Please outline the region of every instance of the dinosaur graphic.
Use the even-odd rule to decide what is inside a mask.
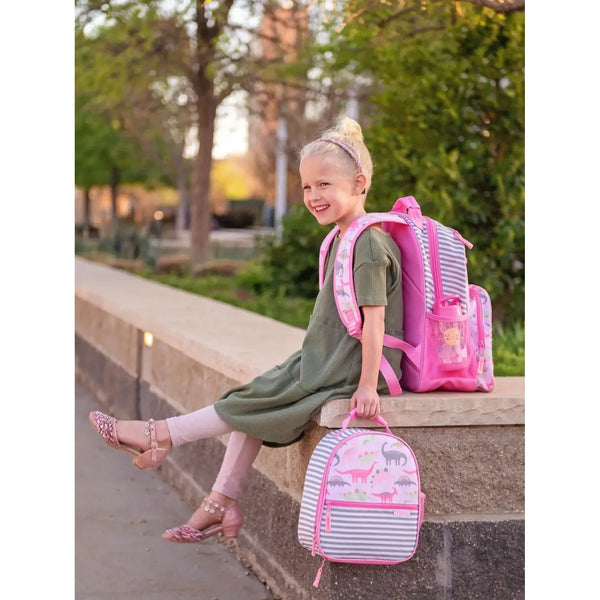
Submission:
[[[386,461],[386,467],[393,463],[400,466],[404,466],[408,461],[406,454],[403,453],[398,450],[394,450],[392,449],[386,450],[387,441],[381,446],[381,452],[384,457]],[[401,460],[405,461],[401,464],[400,462]]]
[[[382,503],[391,503],[393,499],[394,496],[398,494],[398,492],[395,487],[393,487],[391,493],[390,491],[379,493],[373,493],[372,495],[376,496],[380,499]]]
[[[330,479],[327,481],[327,485],[337,487],[350,486],[351,484],[343,480],[342,477],[334,476],[334,477]]]
[[[417,485],[416,483],[406,476],[401,476],[398,480],[394,482],[394,485],[397,485],[403,487],[408,487],[412,485]]]
[[[343,475],[350,474],[352,478],[352,483],[356,483],[360,479],[363,483],[367,483],[368,476],[370,475],[374,468],[376,461],[374,461],[371,466],[368,470],[364,469],[352,469],[345,471],[340,471],[336,469],[336,473]]]

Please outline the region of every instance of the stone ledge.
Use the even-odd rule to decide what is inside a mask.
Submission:
[[[191,359],[239,384],[246,382],[283,361],[301,346],[304,330],[231,306],[82,259],[75,258],[75,292],[79,299],[88,302],[141,331],[149,331],[158,340],[183,353]],[[400,397],[382,396],[382,415],[390,427],[434,427],[472,425],[524,425],[524,377],[501,377],[496,379],[496,389],[490,393],[435,392],[421,393],[404,392]],[[333,400],[312,418],[315,423],[326,428],[340,428],[350,409],[349,400]],[[355,419],[352,426],[378,426],[373,420]],[[87,324],[82,324],[81,332],[84,336]],[[201,407],[186,405],[188,410]]]
[[[143,332],[151,332],[153,336],[202,364],[222,373],[227,377],[242,383],[280,363],[301,347],[305,330],[232,306],[76,257],[75,262],[75,293],[76,297],[135,327]]]
[[[403,392],[399,397],[381,396],[381,414],[390,427],[433,427],[456,426],[501,425],[524,425],[524,377],[498,377],[495,382],[497,387],[491,392],[456,392],[436,391],[424,393]],[[328,402],[313,419],[319,426],[330,428],[339,428],[350,411],[350,399],[341,399]],[[383,427],[370,419],[353,419],[349,425],[361,427]]]

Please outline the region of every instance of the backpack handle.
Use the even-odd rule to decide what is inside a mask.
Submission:
[[[422,230],[423,228],[423,218],[420,206],[413,196],[405,196],[397,199],[392,209],[393,212],[398,212],[407,215],[418,228]]]
[[[355,408],[349,412],[348,417],[344,420],[342,425],[342,429],[346,429],[349,423],[352,419],[357,418],[357,409]],[[371,418],[381,425],[385,427],[386,431],[392,436],[392,433],[388,426],[387,422],[379,414]]]

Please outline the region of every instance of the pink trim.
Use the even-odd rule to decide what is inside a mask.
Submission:
[[[323,286],[325,271],[325,261],[330,247],[333,240],[339,231],[339,227],[335,226],[324,239],[320,246],[319,259],[319,288]]]
[[[321,546],[320,539],[320,526],[322,515],[322,510],[316,521],[316,532],[318,550],[320,555],[325,559],[334,562],[338,562],[358,564],[396,564],[410,560],[414,555],[418,546],[419,536],[424,514],[424,503],[425,495],[421,491],[419,504],[402,504],[366,503],[346,501],[330,500],[324,501],[329,512],[332,505],[341,506],[348,506],[358,508],[373,508],[389,510],[405,510],[418,511],[417,529],[414,548],[411,554],[401,560],[365,559],[346,559],[331,557],[324,552]],[[353,436],[349,436],[346,440]]]
[[[436,300],[441,300],[444,295],[442,278],[441,276],[438,234],[435,223],[429,218],[425,217],[428,241],[430,264],[434,285],[434,294]]]
[[[359,564],[398,564],[399,561],[392,561],[344,559],[331,558],[324,553],[320,541],[320,527],[323,516],[323,510],[333,503],[341,503],[345,501],[333,501],[325,500],[327,489],[327,478],[323,477],[317,501],[317,511],[315,516],[313,536],[313,551],[319,553],[322,557],[335,562],[345,562]],[[421,523],[423,518],[424,500],[425,496],[421,491],[420,505],[403,505],[371,503],[348,502],[354,506],[361,506],[361,504],[383,508],[395,507],[397,509],[409,506],[415,506],[410,510],[419,510],[419,517],[414,550],[408,557],[399,562],[407,561],[413,556],[417,549]],[[418,461],[411,447],[403,440],[392,434],[385,420],[379,414],[374,420],[386,425],[387,434],[379,433],[379,435],[388,435],[395,440],[400,439],[410,453],[417,469],[416,477],[417,481],[417,489],[421,490],[420,475],[418,471]],[[324,476],[329,473],[332,462],[340,445],[358,436],[364,435],[364,431],[358,431],[355,433],[347,436],[342,439],[330,450],[328,459],[324,469]],[[345,420],[343,426],[344,430],[348,423],[356,414],[356,409],[353,409]]]
[[[410,510],[412,511],[421,509],[422,503],[416,504],[381,503],[375,502],[359,502],[339,500],[326,500],[326,505],[331,506],[331,505],[364,508],[380,508],[402,510]]]
[[[485,347],[485,335],[483,317],[483,311],[481,299],[476,289],[473,286],[469,286],[469,291],[471,298],[475,301],[476,307],[476,312],[478,336],[478,351],[483,351]]]

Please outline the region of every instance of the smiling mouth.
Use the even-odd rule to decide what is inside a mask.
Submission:
[[[321,205],[312,207],[313,212],[317,213],[317,214],[322,212],[328,209],[330,205],[328,204],[324,205]]]

